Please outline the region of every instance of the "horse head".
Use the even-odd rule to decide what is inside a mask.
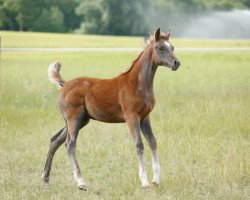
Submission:
[[[174,49],[173,45],[169,42],[170,35],[170,31],[169,31],[166,33],[160,31],[160,28],[158,28],[155,33],[154,35],[153,52],[153,60],[156,65],[162,65],[170,68],[175,71],[176,70],[179,68],[180,64],[180,62],[173,53]]]

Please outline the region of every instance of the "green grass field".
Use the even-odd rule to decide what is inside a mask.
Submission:
[[[2,47],[83,47],[87,48],[92,47],[127,47],[140,48],[142,45],[144,40],[143,37],[137,37],[115,36],[104,36],[106,37],[95,35],[82,35],[72,34],[44,33],[18,32],[4,31],[0,31],[0,35],[2,40]],[[177,48],[184,47],[250,47],[250,40],[207,40],[185,39],[173,39],[172,41]],[[174,32],[172,35],[174,36]]]
[[[47,72],[48,64],[56,60],[62,61],[63,65],[61,72],[64,78],[68,80],[81,75],[106,78],[115,76],[126,69],[137,54],[133,52],[25,52],[2,52],[0,75],[0,199],[143,199],[249,199],[250,193],[249,166],[250,162],[249,151],[250,119],[250,51],[243,52],[176,52],[177,57],[181,60],[181,68],[175,72],[163,67],[159,68],[156,74],[154,85],[156,101],[156,106],[151,114],[152,124],[158,143],[158,150],[161,167],[161,182],[159,187],[153,187],[149,190],[140,189],[140,181],[138,175],[138,166],[133,141],[125,124],[108,124],[92,121],[80,132],[77,145],[77,157],[85,179],[88,185],[88,191],[82,191],[78,190],[73,178],[72,169],[64,145],[58,150],[53,163],[51,175],[51,188],[44,187],[41,181],[41,177],[48,146],[49,140],[63,125],[63,119],[58,109],[57,102],[58,89],[48,81]],[[77,40],[86,41],[88,47],[99,47],[101,42],[102,47],[140,47],[142,38],[66,35],[60,34],[16,33],[0,32],[4,47],[46,46],[57,47],[86,47]],[[173,40],[174,47],[197,46],[245,46],[250,46],[250,41],[231,40],[210,42],[199,40]],[[146,165],[149,181],[152,177],[150,151],[144,139],[145,149]],[[50,38],[48,42],[44,44],[45,39]],[[89,38],[94,38],[90,43]]]

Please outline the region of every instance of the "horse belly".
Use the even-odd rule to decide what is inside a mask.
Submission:
[[[86,102],[86,108],[88,112],[88,113],[92,119],[97,120],[102,122],[113,123],[121,123],[125,121],[124,118],[122,110],[120,106],[120,105],[112,103],[107,100],[103,99],[99,101],[95,101],[97,100],[92,97],[87,98],[85,104]]]
[[[90,111],[88,110],[89,113],[92,118],[93,119],[104,122],[111,123],[119,123],[124,122],[124,118],[123,114],[119,108],[114,107],[111,109],[106,109],[108,110],[99,107],[95,105],[94,105]]]

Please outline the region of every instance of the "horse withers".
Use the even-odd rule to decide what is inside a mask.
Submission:
[[[139,175],[143,189],[150,186],[148,181],[143,159],[144,147],[141,137],[141,131],[148,143],[152,153],[152,158],[153,176],[152,183],[157,186],[159,185],[160,175],[160,167],[157,152],[157,144],[151,127],[149,114],[153,110],[155,103],[153,88],[153,79],[158,66],[165,66],[173,70],[177,70],[180,65],[180,61],[173,55],[174,48],[169,41],[170,36],[170,32],[164,33],[157,29],[153,36],[149,38],[144,49],[133,62],[130,68],[125,72],[111,79],[102,79],[86,77],[77,78],[67,82],[63,80],[59,72],[61,67],[61,63],[57,62],[50,65],[48,70],[48,74],[51,81],[61,86],[58,103],[60,110],[65,120],[65,126],[55,135],[51,138],[43,175],[43,181],[49,184],[49,177],[54,154],[61,144],[65,142],[68,154],[72,164],[74,176],[79,189],[86,189],[86,184],[82,176],[81,171],[77,162],[75,152],[77,138],[79,130],[89,123],[90,120],[96,120],[109,123],[119,123],[126,122],[128,126],[134,141],[139,164]]]

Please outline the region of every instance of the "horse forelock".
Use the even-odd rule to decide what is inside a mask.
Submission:
[[[146,49],[151,43],[155,42],[155,38],[154,34],[150,34],[149,38],[147,40],[146,39],[144,44],[145,48]],[[168,40],[167,33],[161,32],[161,34],[160,39],[167,40]]]
[[[150,34],[149,38],[146,40],[145,39],[144,45],[145,50],[149,45],[155,41],[155,38],[153,34]]]

